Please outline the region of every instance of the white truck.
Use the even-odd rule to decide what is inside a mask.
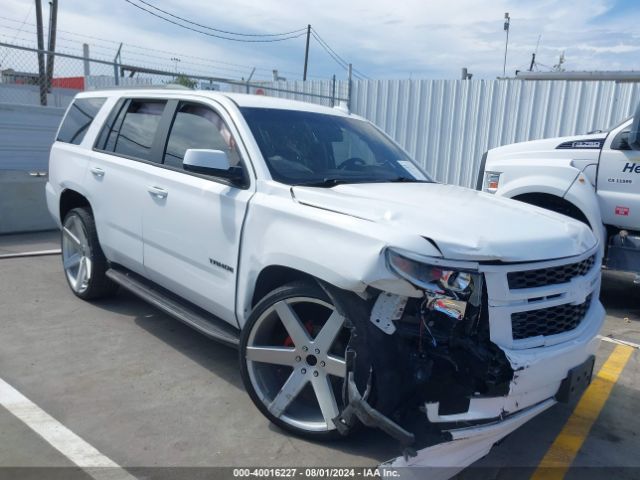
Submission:
[[[210,337],[238,347],[241,376],[254,404],[271,422],[295,434],[321,439],[347,434],[358,424],[381,428],[399,442],[405,452],[392,465],[442,465],[462,467],[487,453],[495,442],[555,403],[577,397],[590,381],[604,310],[599,301],[601,250],[595,235],[584,224],[542,209],[465,188],[433,183],[404,151],[371,123],[343,110],[260,96],[161,89],[157,90],[117,90],[79,94],[68,109],[51,150],[46,196],[49,210],[61,228],[63,273],[74,295],[86,301],[113,294],[119,285]]]
[[[538,140],[507,145],[489,150],[482,159],[477,188],[494,195],[514,199],[563,214],[589,225],[600,241],[604,268],[636,273],[636,284],[640,278],[640,104],[634,116],[607,130],[600,130],[584,135]]]

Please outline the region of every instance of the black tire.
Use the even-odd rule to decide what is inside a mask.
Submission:
[[[268,420],[277,426],[297,436],[314,440],[333,440],[344,437],[335,429],[322,431],[313,431],[294,426],[273,415],[261,399],[252,382],[249,370],[249,361],[247,357],[247,348],[251,333],[259,320],[265,313],[277,303],[287,299],[299,297],[307,297],[331,304],[335,308],[332,301],[322,288],[314,281],[296,281],[276,289],[271,292],[258,302],[251,314],[241,333],[240,346],[240,367],[243,383],[252,401]],[[343,326],[332,346],[338,350],[333,350],[334,353],[342,350],[342,357],[344,353],[340,346],[347,344],[342,341],[346,332]],[[339,411],[343,411],[342,401],[333,384],[334,392]],[[293,367],[292,371],[304,364],[305,360]],[[341,382],[340,378],[336,377],[330,382]],[[301,392],[295,401],[304,401],[298,398],[303,396]],[[325,378],[332,378],[329,374]],[[306,367],[312,369],[316,367]]]
[[[78,222],[73,224],[80,227],[86,237],[87,244],[85,250],[85,255],[90,259],[91,263],[90,274],[85,287],[81,289],[75,288],[66,270],[64,254],[64,246],[63,249],[63,268],[65,268],[65,277],[73,293],[78,297],[84,300],[93,300],[107,297],[113,295],[118,289],[118,285],[110,280],[105,273],[109,267],[108,262],[101,248],[98,238],[94,219],[90,208],[85,207],[71,209],[65,216],[63,223],[63,227],[67,226],[71,222]],[[61,233],[61,245],[64,241],[65,231],[64,227]]]

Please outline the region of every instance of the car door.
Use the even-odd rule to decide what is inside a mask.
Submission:
[[[637,230],[640,226],[640,151],[630,149],[627,139],[631,126],[631,119],[610,133],[601,153],[598,169],[597,187],[598,197],[603,222],[608,225]]]
[[[224,179],[185,171],[182,167],[182,161],[187,148],[225,150],[232,165],[244,165],[235,129],[226,113],[214,103],[198,103],[181,100],[172,111],[163,158],[163,167],[147,178],[148,191],[144,203],[143,235],[144,239],[144,264],[146,276],[152,280],[230,323],[237,325],[235,314],[235,292],[240,240],[243,222],[252,190],[245,165],[246,185],[235,185]]]
[[[147,176],[162,160],[162,146],[158,147],[160,121],[168,101],[164,99],[148,99],[124,98],[118,101],[106,121],[94,147],[87,175],[88,189],[91,193],[91,202],[101,245],[108,259],[136,272],[143,273],[142,211],[146,193]]]

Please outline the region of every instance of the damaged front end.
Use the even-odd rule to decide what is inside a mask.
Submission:
[[[458,467],[464,467],[487,453],[494,443],[553,404],[562,382],[571,381],[571,369],[581,364],[583,372],[589,369],[589,360],[597,346],[596,335],[602,322],[603,310],[597,300],[599,262],[591,262],[589,270],[567,279],[561,285],[541,284],[527,290],[511,289],[507,280],[513,267],[525,276],[532,265],[504,266],[486,266],[471,262],[448,261],[387,248],[384,252],[386,269],[416,290],[406,289],[407,295],[385,291],[370,286],[365,295],[354,296],[341,304],[350,323],[351,335],[346,354],[347,372],[343,388],[344,411],[333,421],[340,432],[346,433],[359,422],[381,429],[398,441],[402,448],[402,456],[388,464],[394,466],[450,466],[441,462],[454,461]],[[537,336],[518,340],[510,322],[514,311],[552,314],[554,308],[567,308],[567,304],[583,313],[573,330],[558,333],[549,337]],[[544,262],[549,268],[530,272],[565,269],[567,260]],[[595,253],[586,251],[585,258]]]
[[[426,420],[428,406],[436,406],[438,415],[450,415],[468,411],[470,399],[474,397],[506,395],[514,373],[504,353],[490,339],[485,285],[481,274],[467,265],[432,265],[417,261],[410,254],[388,249],[385,254],[388,268],[421,290],[422,297],[407,297],[370,289],[366,306],[358,305],[360,312],[351,312],[347,317],[352,319],[351,337],[347,350],[347,374],[343,395],[346,408],[336,422],[337,429],[346,433],[358,420],[367,425],[380,428],[399,441],[409,455],[416,449],[445,440],[438,428]]]

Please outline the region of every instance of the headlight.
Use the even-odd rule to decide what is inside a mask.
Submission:
[[[480,306],[482,291],[482,274],[471,268],[455,267],[439,264],[443,261],[431,260],[427,257],[423,257],[405,252],[401,253],[389,247],[385,252],[388,268],[397,275],[425,292],[427,306],[430,310],[439,312],[451,318],[462,321],[467,311],[467,304],[473,304],[476,308]]]
[[[483,187],[483,191],[490,193],[494,193],[498,190],[499,186],[500,179],[501,173],[499,172],[493,172],[487,171],[485,174],[484,184]]]

